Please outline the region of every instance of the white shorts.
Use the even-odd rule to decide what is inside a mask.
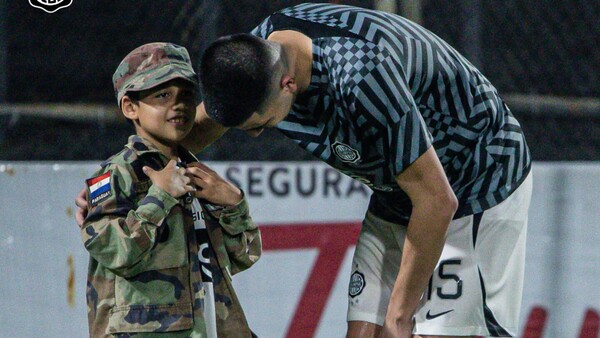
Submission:
[[[450,224],[447,238],[442,254],[414,317],[415,323],[414,334],[427,335],[446,335],[513,336],[517,334],[524,274],[527,221],[532,188],[532,177],[531,172],[521,186],[504,201],[482,213],[453,220]],[[407,227],[384,221],[367,212],[354,255],[349,290],[348,321],[363,321],[383,325],[391,291],[398,274]]]

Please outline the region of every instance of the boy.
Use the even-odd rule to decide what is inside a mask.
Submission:
[[[136,132],[122,151],[105,161],[94,177],[87,180],[87,196],[89,212],[81,229],[84,243],[90,254],[87,294],[89,328],[91,337],[125,336],[164,337],[248,337],[252,335],[228,275],[248,268],[259,258],[261,250],[260,233],[250,217],[242,191],[199,162],[179,144],[193,127],[198,81],[185,48],[170,43],[150,43],[137,48],[126,56],[113,75],[114,88],[122,114],[135,125]]]

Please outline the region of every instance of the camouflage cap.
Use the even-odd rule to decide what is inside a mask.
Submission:
[[[198,78],[192,66],[188,52],[185,48],[171,43],[156,42],[143,45],[135,49],[124,58],[119,65],[112,78],[115,92],[119,105],[123,96],[130,91],[140,91],[152,88],[175,78],[181,78],[192,82],[197,89],[198,87]]]

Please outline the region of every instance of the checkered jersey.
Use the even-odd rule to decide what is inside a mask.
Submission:
[[[503,201],[523,181],[530,169],[530,155],[520,126],[489,81],[460,54],[437,36],[418,25],[397,15],[341,5],[321,4],[304,4],[282,10],[269,17],[253,30],[252,34],[266,38],[274,31],[291,29],[302,32],[313,40],[313,61],[310,87],[296,101],[287,117],[276,127],[303,148],[340,171],[365,183],[374,190],[369,208],[378,216],[394,222],[407,223],[411,210],[410,200],[397,184],[394,178],[433,145],[459,202],[455,218],[481,212]]]

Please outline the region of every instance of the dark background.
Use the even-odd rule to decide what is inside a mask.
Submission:
[[[12,1],[5,7],[0,28],[4,33],[5,88],[0,97],[4,104],[29,103],[95,103],[116,106],[111,80],[112,73],[125,54],[137,46],[151,41],[170,41],[186,46],[196,62],[207,44],[220,35],[250,30],[271,12],[303,1],[273,1],[223,0],[219,1],[111,0],[98,1],[74,0],[71,6],[50,14],[30,6],[27,1]],[[424,0],[422,24],[447,41],[471,60],[494,84],[502,94],[542,95],[568,98],[597,98],[600,93],[600,26],[596,23],[600,13],[599,2],[573,1],[458,1]],[[102,160],[121,149],[132,129],[125,123],[50,118],[40,114],[34,116],[3,112],[0,108],[0,160]],[[580,113],[575,106],[546,112],[520,105],[512,111],[521,123],[531,148],[534,161],[600,160],[600,111]],[[239,132],[231,131],[200,155],[201,159],[222,160],[305,160],[313,159],[273,129],[254,140]],[[373,8],[373,1],[335,1],[369,8]]]

